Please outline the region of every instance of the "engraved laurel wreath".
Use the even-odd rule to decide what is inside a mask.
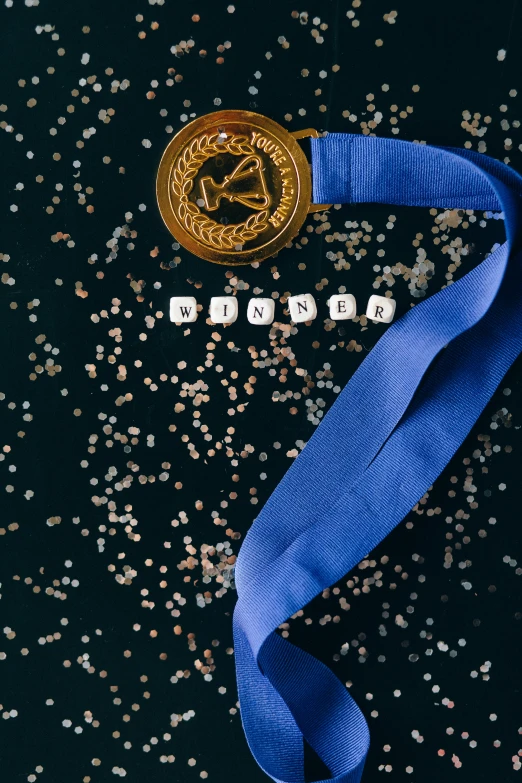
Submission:
[[[187,230],[197,239],[207,245],[221,250],[233,248],[255,238],[268,227],[268,210],[257,212],[248,217],[243,223],[224,225],[203,214],[197,205],[189,201],[188,197],[194,185],[194,179],[205,161],[219,154],[228,153],[236,156],[253,154],[254,150],[246,136],[235,136],[225,140],[218,134],[209,135],[205,134],[193,140],[179,158],[173,170],[171,185],[174,194],[179,198],[178,217]]]

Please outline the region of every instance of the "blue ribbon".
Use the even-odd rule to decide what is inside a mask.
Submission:
[[[268,500],[246,536],[236,564],[238,599],[234,615],[235,658],[242,719],[249,746],[261,768],[277,783],[304,783],[304,740],[317,752],[336,783],[360,783],[369,744],[369,731],[362,713],[344,686],[325,665],[274,633],[277,627],[354,567],[400,522],[433,483],[464,440],[522,347],[522,254],[519,249],[522,178],[506,166],[490,158],[463,150],[439,148],[380,138],[333,134],[311,141],[315,203],[375,202],[404,205],[503,211],[507,241],[461,279],[413,308],[388,329],[355,373],[306,446]]]

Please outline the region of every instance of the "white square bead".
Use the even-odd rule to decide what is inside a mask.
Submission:
[[[269,298],[251,298],[249,301],[247,311],[247,319],[251,324],[262,325],[271,325],[274,319],[275,307],[274,300]]]
[[[177,297],[171,297],[170,302],[170,321],[176,323],[191,323],[196,321],[198,315],[197,306],[197,302],[195,298],[190,296],[181,296]]]
[[[356,300],[352,294],[339,294],[331,296],[329,302],[330,318],[335,321],[355,318],[356,313]]]
[[[372,295],[369,299],[366,314],[369,319],[375,322],[390,323],[393,319],[396,307],[396,303],[393,299],[376,295]]]
[[[308,322],[316,318],[317,314],[317,307],[314,298],[311,294],[302,294],[304,295],[293,296],[288,298],[288,302],[291,318],[294,323]]]
[[[238,315],[238,303],[237,298],[232,296],[226,297],[211,297],[209,313],[211,320],[216,324],[226,324],[236,322]]]

